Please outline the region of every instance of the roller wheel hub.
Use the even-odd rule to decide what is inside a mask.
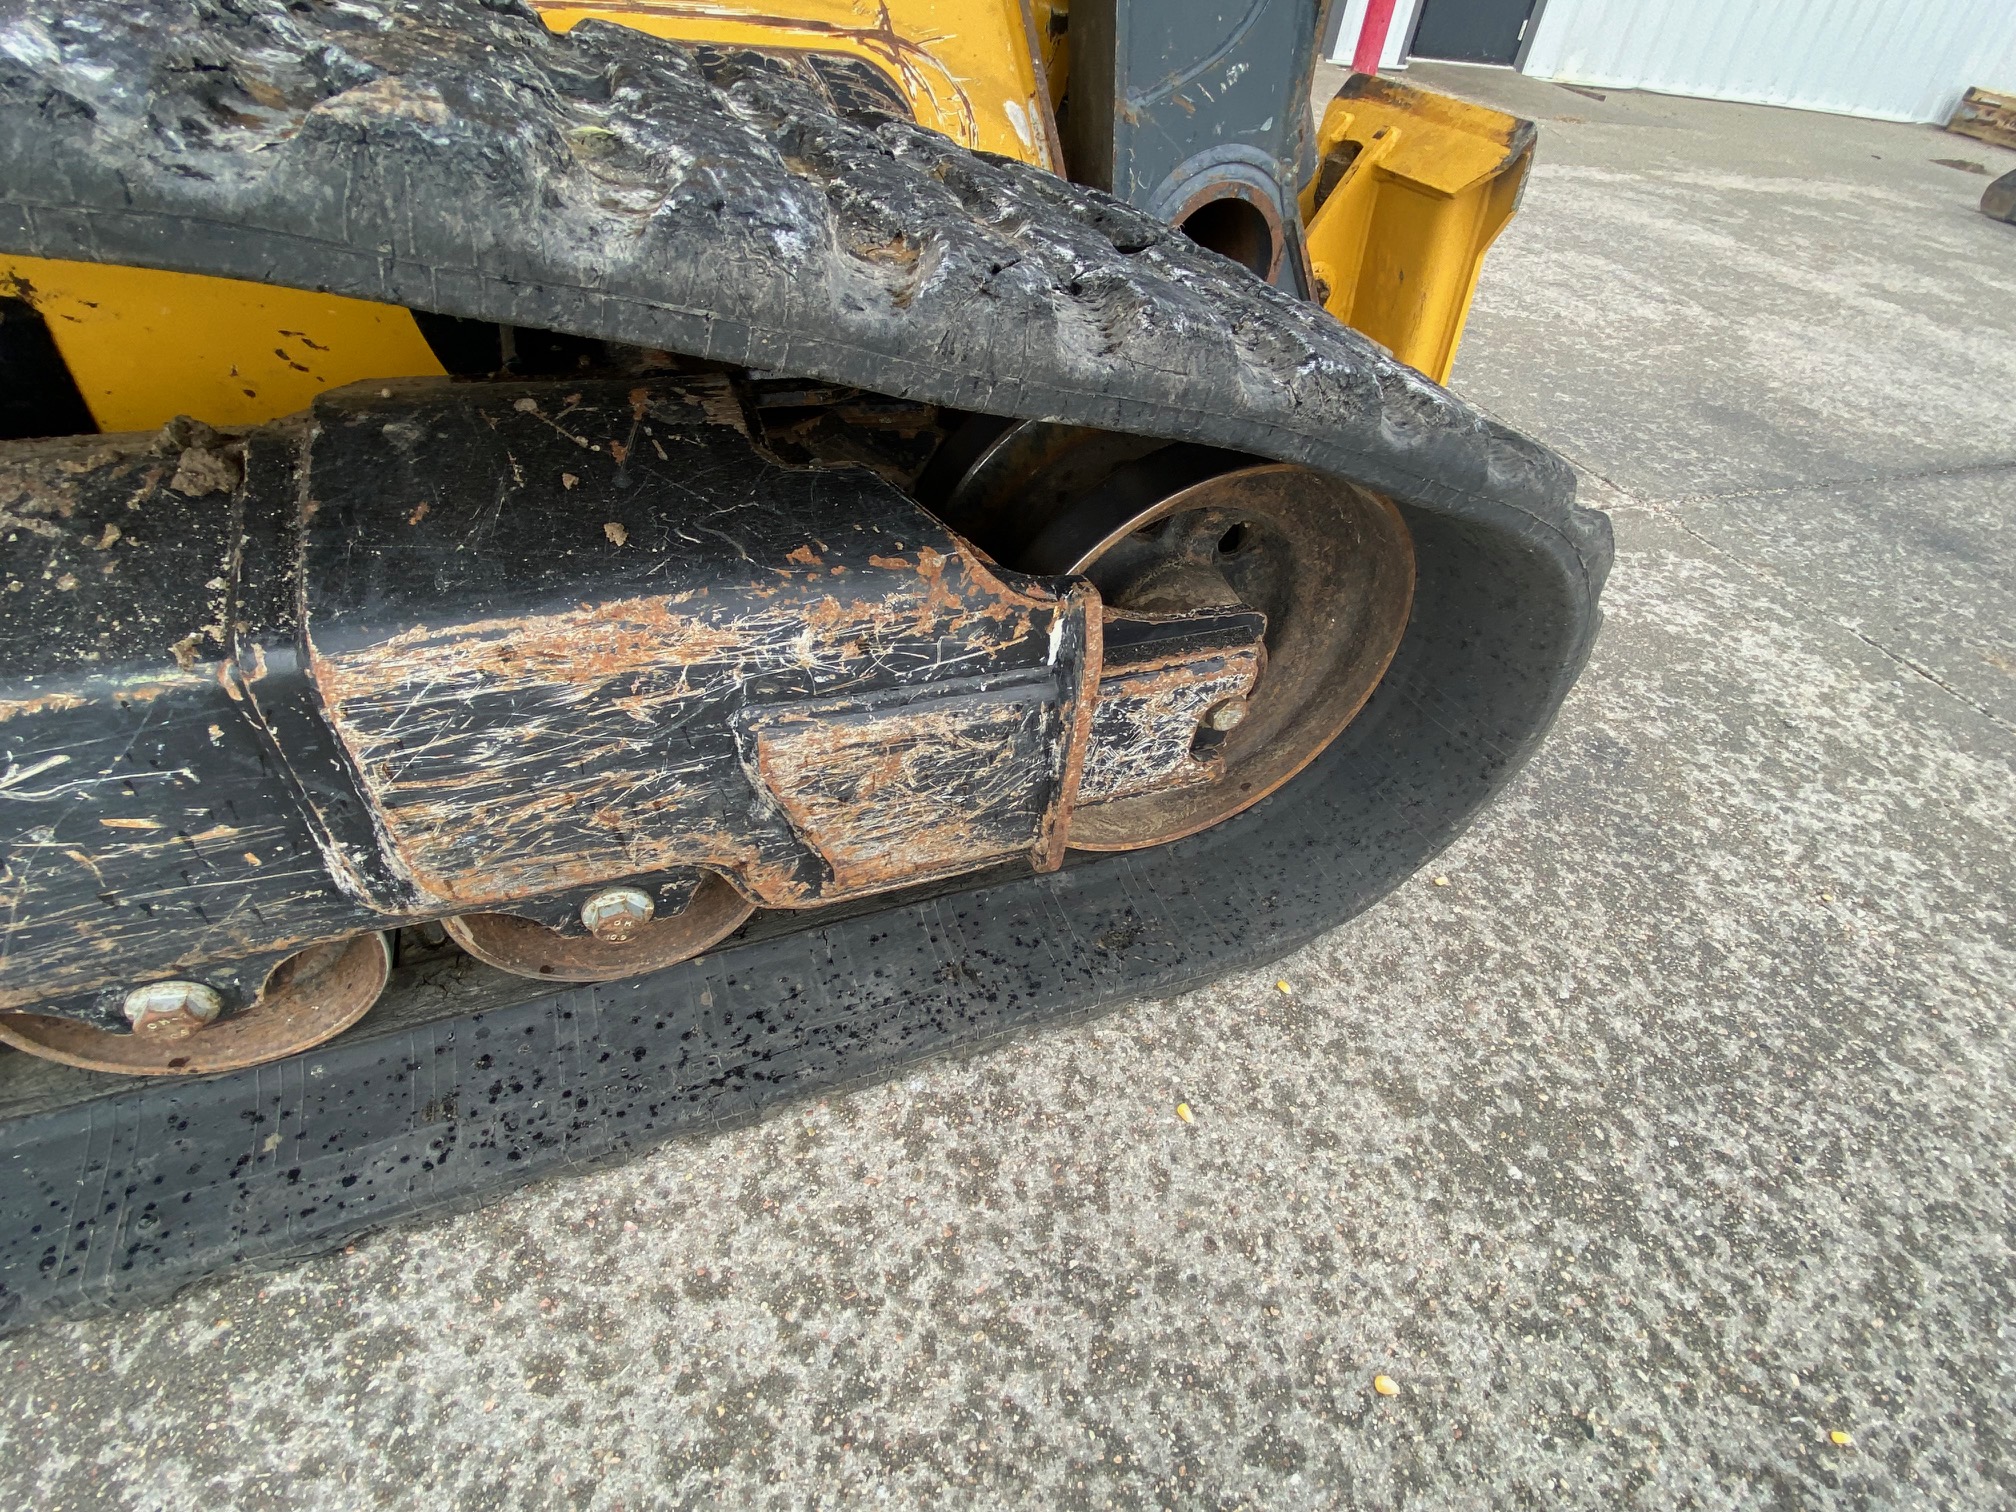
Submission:
[[[1037,574],[1084,574],[1099,588],[1111,612],[1146,616],[1242,606],[1266,615],[1265,657],[1251,694],[1205,711],[1196,736],[1200,749],[1215,747],[1219,776],[1208,784],[1081,805],[1072,817],[1069,844],[1081,850],[1123,850],[1158,844],[1208,828],[1262,799],[1313,760],[1360,711],[1391,661],[1406,628],[1415,580],[1411,537],[1393,504],[1363,489],[1312,469],[1188,445],[1169,446],[1042,422],[1012,426],[981,448],[938,508],[949,522],[1009,566]]]

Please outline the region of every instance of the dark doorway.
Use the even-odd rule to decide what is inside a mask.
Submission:
[[[1426,0],[1409,50],[1411,55],[1431,59],[1510,65],[1515,61],[1537,0]]]

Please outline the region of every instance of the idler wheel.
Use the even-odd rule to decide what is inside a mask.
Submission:
[[[753,914],[754,908],[723,878],[710,874],[700,883],[684,910],[606,934],[626,935],[622,938],[564,934],[530,919],[498,913],[464,915],[442,921],[455,942],[475,958],[512,973],[544,980],[587,982],[611,980],[667,968],[701,953],[732,934]]]
[[[133,1032],[114,1032],[69,1019],[20,1012],[0,1014],[0,1044],[83,1069],[134,1075],[184,1075],[229,1071],[285,1057],[320,1044],[355,1024],[371,1008],[386,984],[392,959],[385,935],[370,933],[306,948],[275,965],[255,1002],[241,1011],[198,1023],[198,1015],[184,1013],[179,1024],[166,1015],[146,1015]]]
[[[1197,740],[1217,747],[1219,778],[1215,782],[1080,805],[1070,818],[1069,845],[1082,850],[1124,850],[1159,844],[1205,829],[1251,806],[1294,776],[1334,740],[1364,705],[1398,649],[1413,604],[1414,562],[1411,535],[1391,502],[1341,479],[1293,464],[1267,463],[1202,446],[1178,445],[1143,452],[1141,441],[1037,421],[1011,427],[983,449],[938,508],[946,520],[1010,567],[1037,574],[1083,574],[1113,609],[1148,614],[1239,604],[1266,615],[1265,658],[1257,684],[1239,707],[1215,707],[1200,722]]]

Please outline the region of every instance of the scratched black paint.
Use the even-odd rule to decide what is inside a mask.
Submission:
[[[8,529],[0,538],[0,577],[22,587],[7,594],[0,648],[0,1004],[19,1006],[56,997],[58,1012],[123,1029],[118,986],[210,963],[215,984],[232,996],[254,993],[287,938],[339,935],[368,925],[369,915],[330,882],[309,824],[227,671],[241,499],[215,472],[182,473],[185,448],[144,437],[86,437],[12,445],[0,462]]]
[[[368,385],[324,397],[313,417],[232,440],[245,483],[189,499],[171,486],[182,460],[135,438],[41,443],[9,453],[22,525],[0,547],[0,571],[37,585],[0,644],[2,1001],[120,1028],[123,989],[171,974],[202,977],[242,1006],[282,955],[318,939],[522,903],[542,919],[590,885],[708,865],[771,904],[803,906],[1050,849],[1090,688],[1089,594],[986,569],[947,530],[871,470],[782,466],[750,441],[734,387],[715,378]]]

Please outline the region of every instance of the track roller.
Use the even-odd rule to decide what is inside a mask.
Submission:
[[[0,1014],[0,1042],[28,1053],[85,1069],[141,1076],[206,1073],[233,1070],[285,1057],[318,1045],[355,1024],[372,1006],[387,982],[392,958],[385,934],[370,933],[308,947],[274,966],[254,1003],[228,1016],[218,1016],[215,992],[199,983],[159,982],[136,988],[125,1001],[132,1032],[119,1033],[71,1019],[27,1013]]]
[[[1141,439],[1041,422],[1012,425],[980,453],[941,505],[942,515],[1009,566],[1038,574],[1082,574],[1095,582],[1111,615],[1142,619],[1244,607],[1266,616],[1265,653],[1250,692],[1201,706],[1192,749],[1210,757],[1218,775],[1212,781],[1100,801],[1088,791],[1072,818],[1068,843],[1080,850],[1127,850],[1163,843],[1217,824],[1279,788],[1337,737],[1377,687],[1407,627],[1414,585],[1414,553],[1407,528],[1390,502],[1359,487],[1291,463],[1263,463],[1215,449],[1181,444],[1150,450]]]
[[[451,937],[472,956],[502,970],[537,979],[580,982],[604,981],[656,971],[696,956],[735,932],[755,910],[727,881],[710,873],[699,885],[683,910],[657,918],[649,895],[633,888],[610,888],[590,898],[583,906],[584,935],[566,934],[532,920],[503,913],[472,914],[443,920]]]

